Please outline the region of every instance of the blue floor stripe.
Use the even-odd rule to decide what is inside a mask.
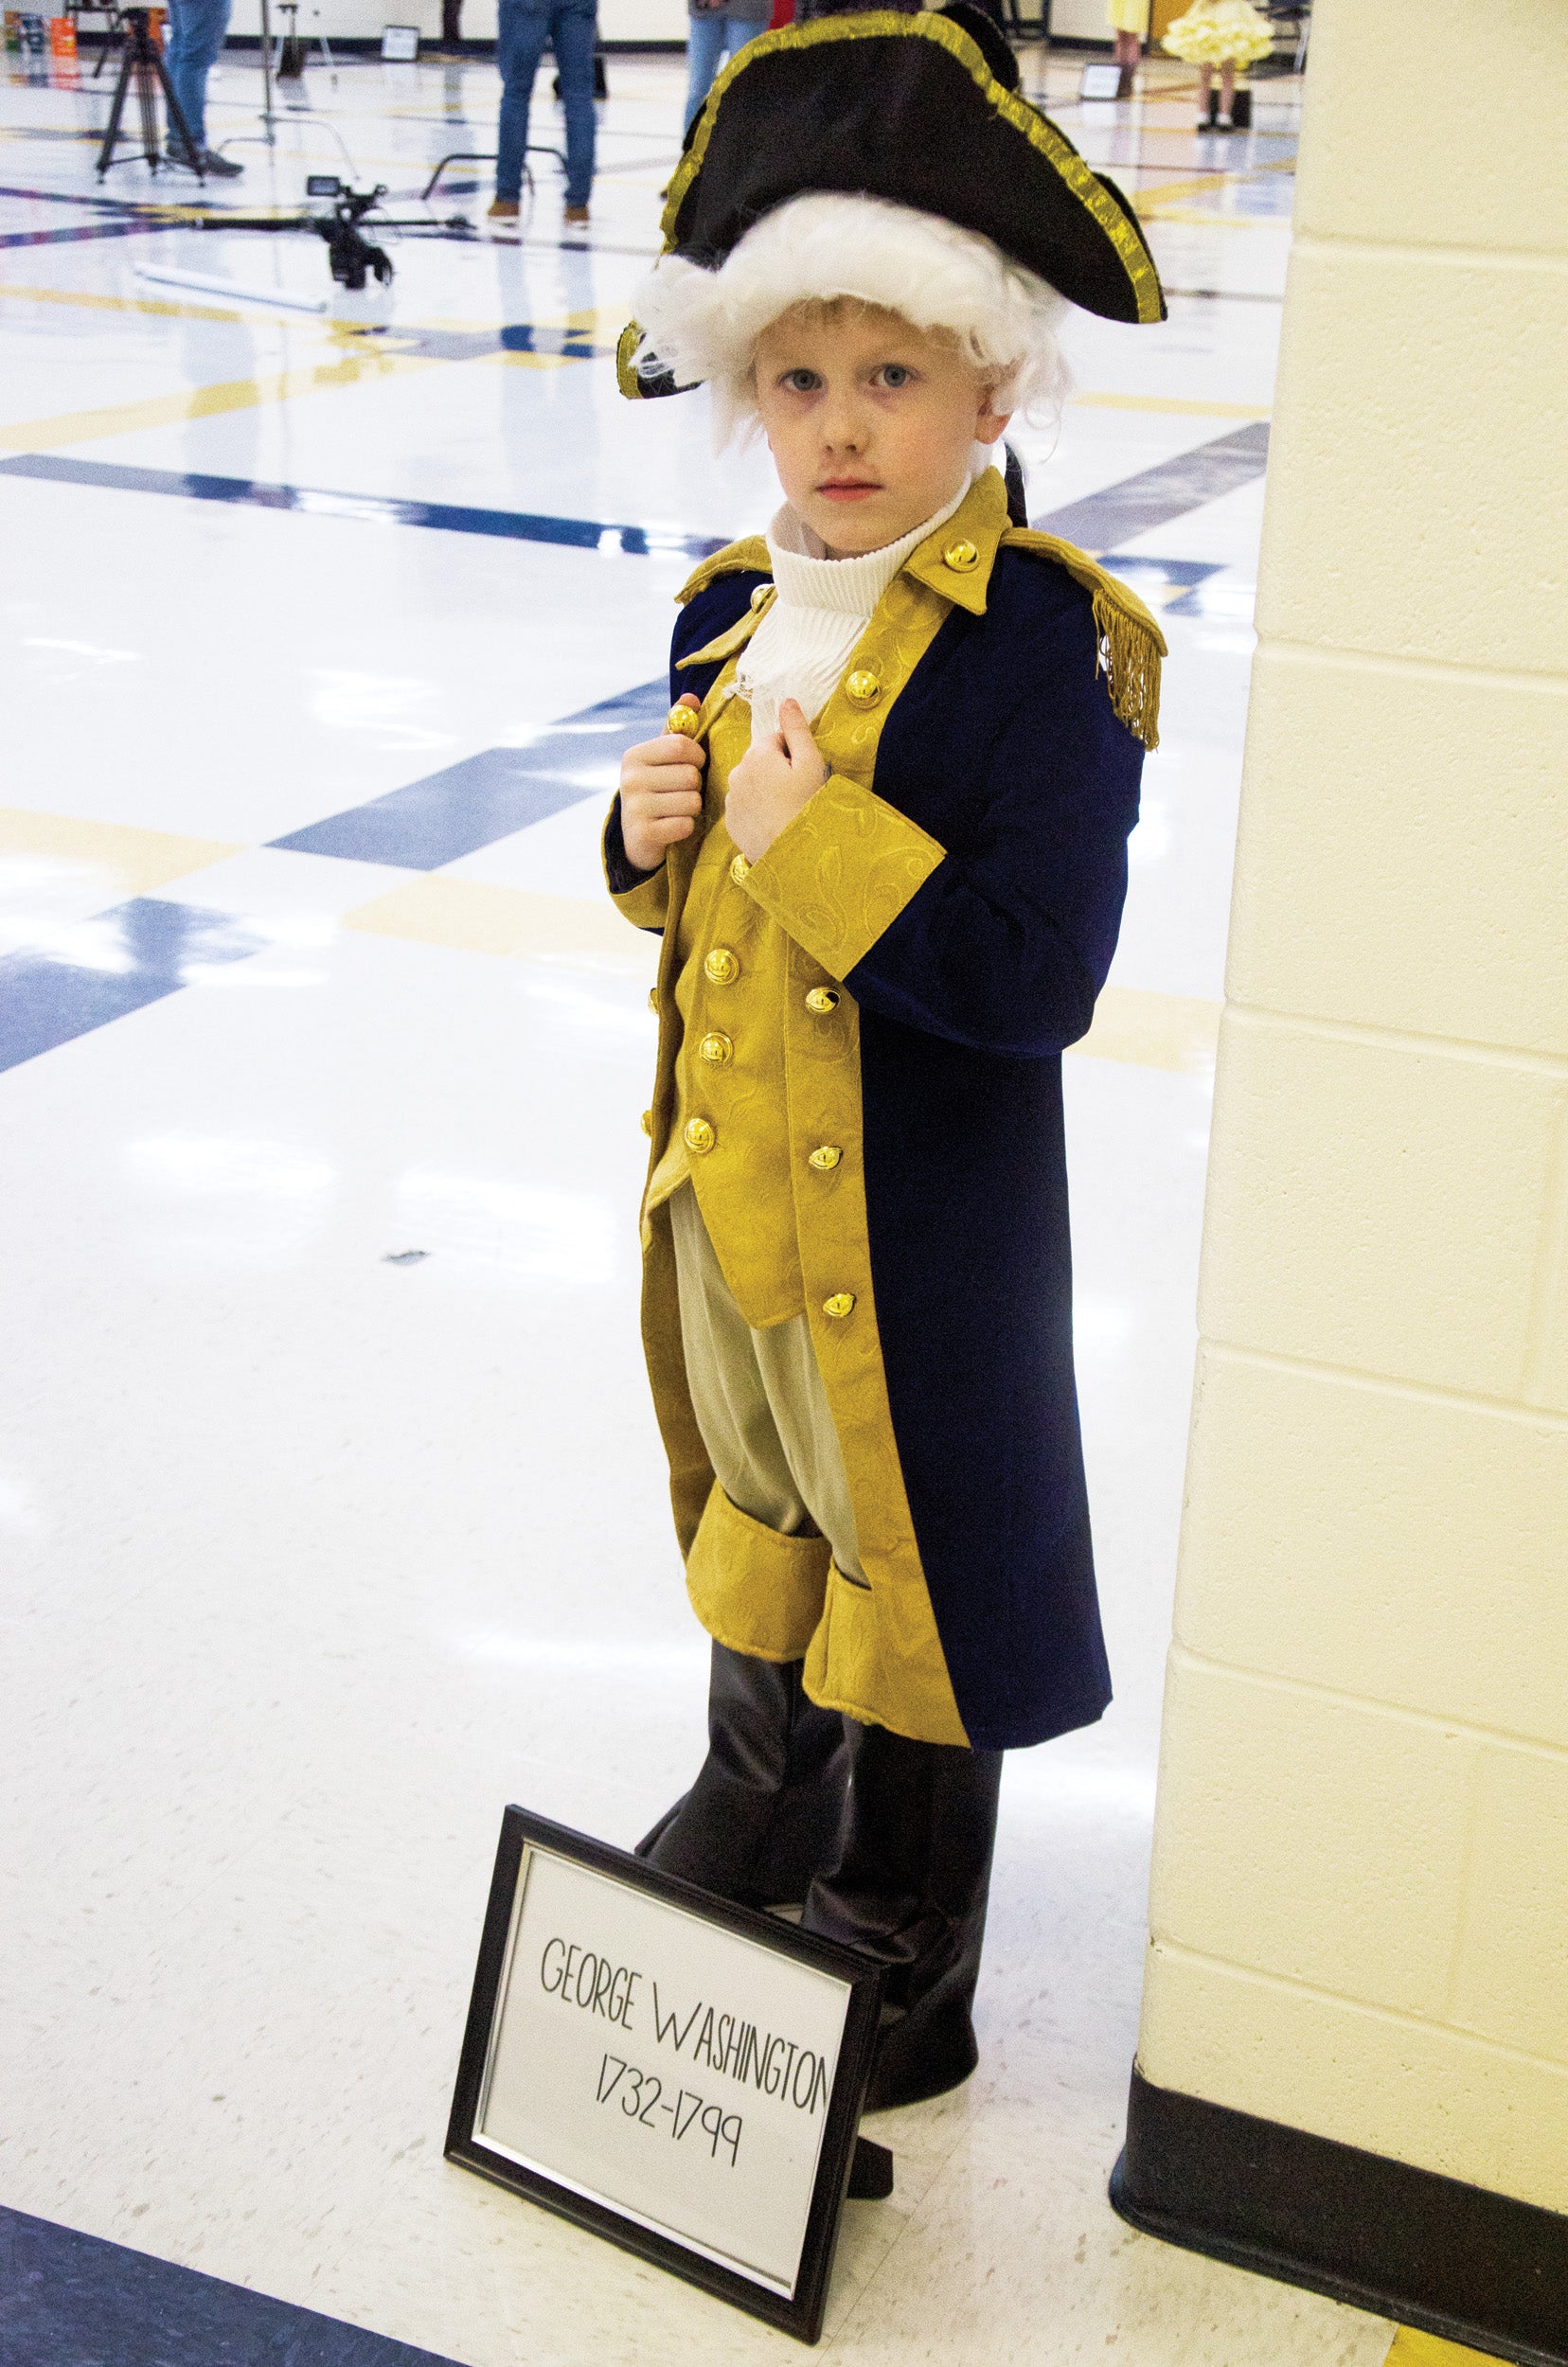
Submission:
[[[0,2208],[0,2361],[7,2367],[454,2367],[450,2359],[137,2251],[12,2210]]]
[[[79,925],[81,935],[93,937],[97,964],[21,951],[0,958],[0,1071],[13,1067],[161,999],[191,983],[204,970],[235,962],[263,950],[266,940],[224,915],[151,898],[137,898]]]
[[[147,220],[115,220],[107,222],[46,230],[0,233],[0,249],[11,249],[50,244],[96,241],[145,235],[169,225]]]
[[[351,520],[421,527],[641,556],[658,553],[702,560],[725,546],[726,538],[689,535],[660,527],[632,525],[304,488],[220,475],[127,466],[45,454],[24,454],[0,461],[0,474],[101,489],[157,493]]]
[[[526,747],[489,749],[365,804],[323,820],[272,843],[280,849],[427,871],[459,860],[589,797],[611,798],[624,750],[659,730],[669,706],[668,682],[661,677],[582,711]]]
[[[1265,472],[1269,445],[1269,422],[1255,422],[1055,510],[1031,518],[1032,525],[1101,553],[1185,515]]]

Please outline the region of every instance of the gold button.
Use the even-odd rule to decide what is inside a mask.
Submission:
[[[741,855],[738,853],[732,861],[729,869],[729,875],[734,884],[740,885],[745,881],[751,868],[750,863]]]
[[[850,1314],[856,1303],[855,1295],[849,1292],[840,1291],[828,1298],[823,1304],[823,1313],[830,1318],[841,1319]]]
[[[709,1121],[700,1117],[694,1117],[686,1122],[683,1138],[687,1148],[695,1154],[704,1155],[712,1150],[717,1141],[716,1130]]]
[[[702,729],[699,711],[681,703],[672,707],[667,720],[667,733],[688,738],[697,738]]]
[[[754,612],[758,610],[769,600],[774,589],[774,585],[770,582],[757,585],[750,596],[750,607]]]
[[[718,947],[711,950],[704,958],[704,969],[705,978],[713,985],[729,985],[739,975],[740,966],[737,955],[729,948]]]
[[[945,548],[943,556],[945,565],[953,572],[963,574],[972,571],[979,563],[979,553],[975,545],[968,540],[958,540]]]
[[[846,696],[854,705],[867,707],[876,703],[881,695],[881,685],[877,674],[870,669],[861,668],[850,673],[846,678],[844,685]]]
[[[733,1056],[733,1043],[731,1038],[725,1033],[715,1031],[703,1036],[698,1047],[700,1058],[709,1063],[717,1065],[729,1061]]]
[[[643,1112],[640,1120],[641,1128],[645,1134],[650,1138],[652,1134],[652,1112],[650,1110]]]
[[[841,1148],[830,1145],[822,1145],[814,1148],[808,1156],[808,1164],[818,1172],[830,1172],[840,1164],[844,1155]]]
[[[648,1007],[652,1011],[657,1012],[659,1008],[659,988],[655,986],[650,988],[648,996]]]
[[[807,1009],[814,1015],[827,1015],[834,1010],[840,999],[839,991],[830,988],[817,987],[806,992],[805,1001]]]

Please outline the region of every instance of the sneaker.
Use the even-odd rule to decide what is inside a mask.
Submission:
[[[565,225],[576,227],[587,227],[590,219],[589,207],[585,205],[576,206],[568,205],[565,208],[563,218]]]
[[[488,219],[499,221],[518,221],[520,214],[520,200],[516,198],[506,198],[497,196],[490,205]]]
[[[204,169],[208,176],[225,179],[241,177],[244,169],[242,165],[209,148],[204,153]]]

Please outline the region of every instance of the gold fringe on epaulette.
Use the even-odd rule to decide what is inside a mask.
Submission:
[[[1107,677],[1114,712],[1150,753],[1158,747],[1158,721],[1164,640],[1151,618],[1135,616],[1109,591],[1096,590],[1092,609],[1098,640],[1098,665]]]
[[[1106,675],[1114,713],[1150,752],[1157,748],[1161,666],[1167,645],[1156,620],[1136,594],[1078,546],[1036,528],[1007,526],[1000,539],[1004,544],[1023,549],[1063,567],[1077,581],[1091,592],[1097,640],[1098,670]]]

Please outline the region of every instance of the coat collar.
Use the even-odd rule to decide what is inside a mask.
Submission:
[[[1005,482],[996,468],[989,468],[975,482],[959,508],[912,552],[902,571],[975,616],[986,614],[989,582],[1001,539],[1009,525]],[[965,543],[972,547],[976,558],[969,567],[953,567],[948,557]]]

